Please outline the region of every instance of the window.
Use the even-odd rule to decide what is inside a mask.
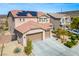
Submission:
[[[21,19],[20,20],[21,22]]]
[[[23,20],[24,21],[25,21],[24,17]]]
[[[48,21],[47,18],[39,18],[38,22],[47,22]]]
[[[62,20],[62,23],[64,23],[64,17]]]
[[[23,18],[21,18],[20,21],[25,21],[25,19]]]

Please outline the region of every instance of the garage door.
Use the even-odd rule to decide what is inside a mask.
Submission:
[[[30,34],[26,35],[27,40],[28,38],[34,40],[32,41],[42,40],[43,38],[43,33],[42,32],[38,33]]]
[[[45,38],[49,38],[50,36],[50,31],[46,31],[45,34]]]

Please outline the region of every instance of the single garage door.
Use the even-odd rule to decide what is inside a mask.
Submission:
[[[42,40],[43,38],[43,32],[40,32],[40,33],[28,34],[26,36],[27,40],[28,38],[34,40],[32,41]]]
[[[46,39],[50,37],[50,31],[46,31],[45,33],[45,37]]]

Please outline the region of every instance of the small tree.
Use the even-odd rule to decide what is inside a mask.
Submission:
[[[68,32],[65,30],[61,29],[61,35],[63,36],[62,43],[65,41],[66,41],[65,36],[65,34],[66,36]]]
[[[72,23],[70,25],[72,30],[73,29],[79,29],[79,17],[75,17],[72,19]]]
[[[60,38],[60,34],[61,30],[59,27],[55,32],[57,37]]]
[[[32,41],[33,40],[29,39],[28,38],[26,47],[24,47],[24,50],[27,55],[30,55],[32,52]]]
[[[67,35],[67,31],[60,28],[58,29],[57,29],[56,33],[57,37],[58,37],[60,38],[62,43],[67,40],[64,39],[65,34],[66,35]],[[59,36],[63,36],[63,38],[62,38]]]

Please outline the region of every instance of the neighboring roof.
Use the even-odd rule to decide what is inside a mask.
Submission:
[[[6,18],[8,16],[6,15],[0,15],[0,18]]]
[[[18,10],[13,10],[8,13],[10,13],[14,16],[12,17],[39,17],[43,15],[45,15],[45,13],[41,12],[32,11],[28,11]]]
[[[47,30],[51,28],[50,25],[53,25],[50,23],[43,23],[45,24],[35,22],[33,21],[28,21],[28,22],[21,25],[17,27],[16,26],[16,30],[22,33],[24,33],[32,29],[42,29]]]
[[[66,14],[60,14],[57,13],[53,14],[48,14],[56,18],[60,18],[66,16]]]

